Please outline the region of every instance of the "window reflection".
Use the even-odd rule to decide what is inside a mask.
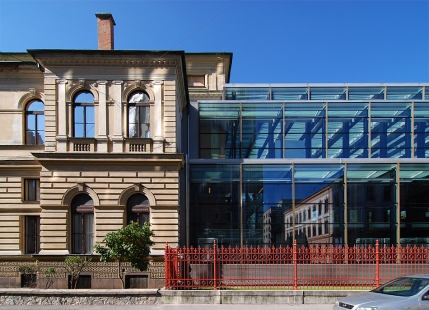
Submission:
[[[44,108],[44,104],[41,100],[36,100],[29,103],[25,112],[26,116],[26,131],[25,143],[28,145],[43,145],[45,141],[45,127]]]
[[[74,129],[74,137],[81,138],[93,138],[95,135],[95,127],[94,104],[94,98],[92,94],[88,91],[82,91],[76,95],[73,105]]]

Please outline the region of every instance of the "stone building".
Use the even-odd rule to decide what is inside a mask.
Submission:
[[[142,223],[149,220],[155,234],[151,251],[151,264],[147,273],[127,268],[127,282],[129,287],[163,287],[163,254],[166,243],[173,246],[183,244],[179,233],[186,225],[186,212],[185,186],[186,182],[185,163],[187,147],[187,110],[191,100],[222,97],[222,85],[228,81],[232,57],[230,53],[188,53],[177,51],[114,50],[114,20],[111,14],[96,14],[98,23],[98,50],[30,50],[26,53],[2,53],[0,61],[0,121],[3,125],[0,135],[0,286],[17,287],[23,285],[16,269],[22,265],[37,265],[39,269],[39,280],[43,282],[43,271],[52,266],[57,270],[53,287],[63,288],[68,286],[67,275],[62,266],[65,257],[71,255],[84,255],[93,259],[84,271],[82,287],[103,288],[120,287],[115,262],[101,263],[93,253],[93,244],[102,241],[106,233],[117,230],[133,220]]]

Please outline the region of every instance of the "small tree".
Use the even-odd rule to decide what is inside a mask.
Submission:
[[[45,270],[46,282],[45,289],[49,289],[53,284],[53,278],[55,274],[55,270],[54,267],[49,267],[49,268]]]
[[[100,261],[105,262],[111,259],[118,260],[118,277],[121,281],[123,289],[125,287],[124,275],[125,271],[120,264],[123,262],[130,262],[131,266],[141,271],[147,270],[148,262],[147,258],[150,252],[150,248],[154,243],[150,238],[155,235],[150,228],[150,223],[146,222],[142,227],[136,222],[130,222],[130,224],[114,232],[107,233],[103,241],[106,245],[104,246],[98,243],[95,244],[94,251],[100,255]]]
[[[21,277],[21,286],[24,287],[29,287],[33,288],[37,286],[37,273],[39,269],[37,265],[20,265],[18,268],[19,273],[20,271]]]
[[[66,270],[70,275],[70,288],[76,289],[79,277],[81,272],[82,272],[83,268],[87,266],[91,260],[91,258],[87,259],[86,257],[76,256],[70,256],[65,259],[64,263],[64,267]]]

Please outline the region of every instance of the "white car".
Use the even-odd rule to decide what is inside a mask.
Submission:
[[[354,310],[429,310],[429,275],[423,274],[425,275],[413,275],[401,277],[391,281],[371,291],[338,299],[333,308],[335,310],[346,310],[344,309]]]

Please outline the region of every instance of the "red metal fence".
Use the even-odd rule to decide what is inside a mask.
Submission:
[[[413,274],[429,273],[429,248],[423,247],[379,246],[378,240],[374,246],[337,247],[333,246],[314,246],[300,247],[296,245],[283,247],[222,247],[218,248],[215,242],[212,247],[171,248],[167,245],[165,251],[165,289],[304,289],[370,289],[402,275]]]

